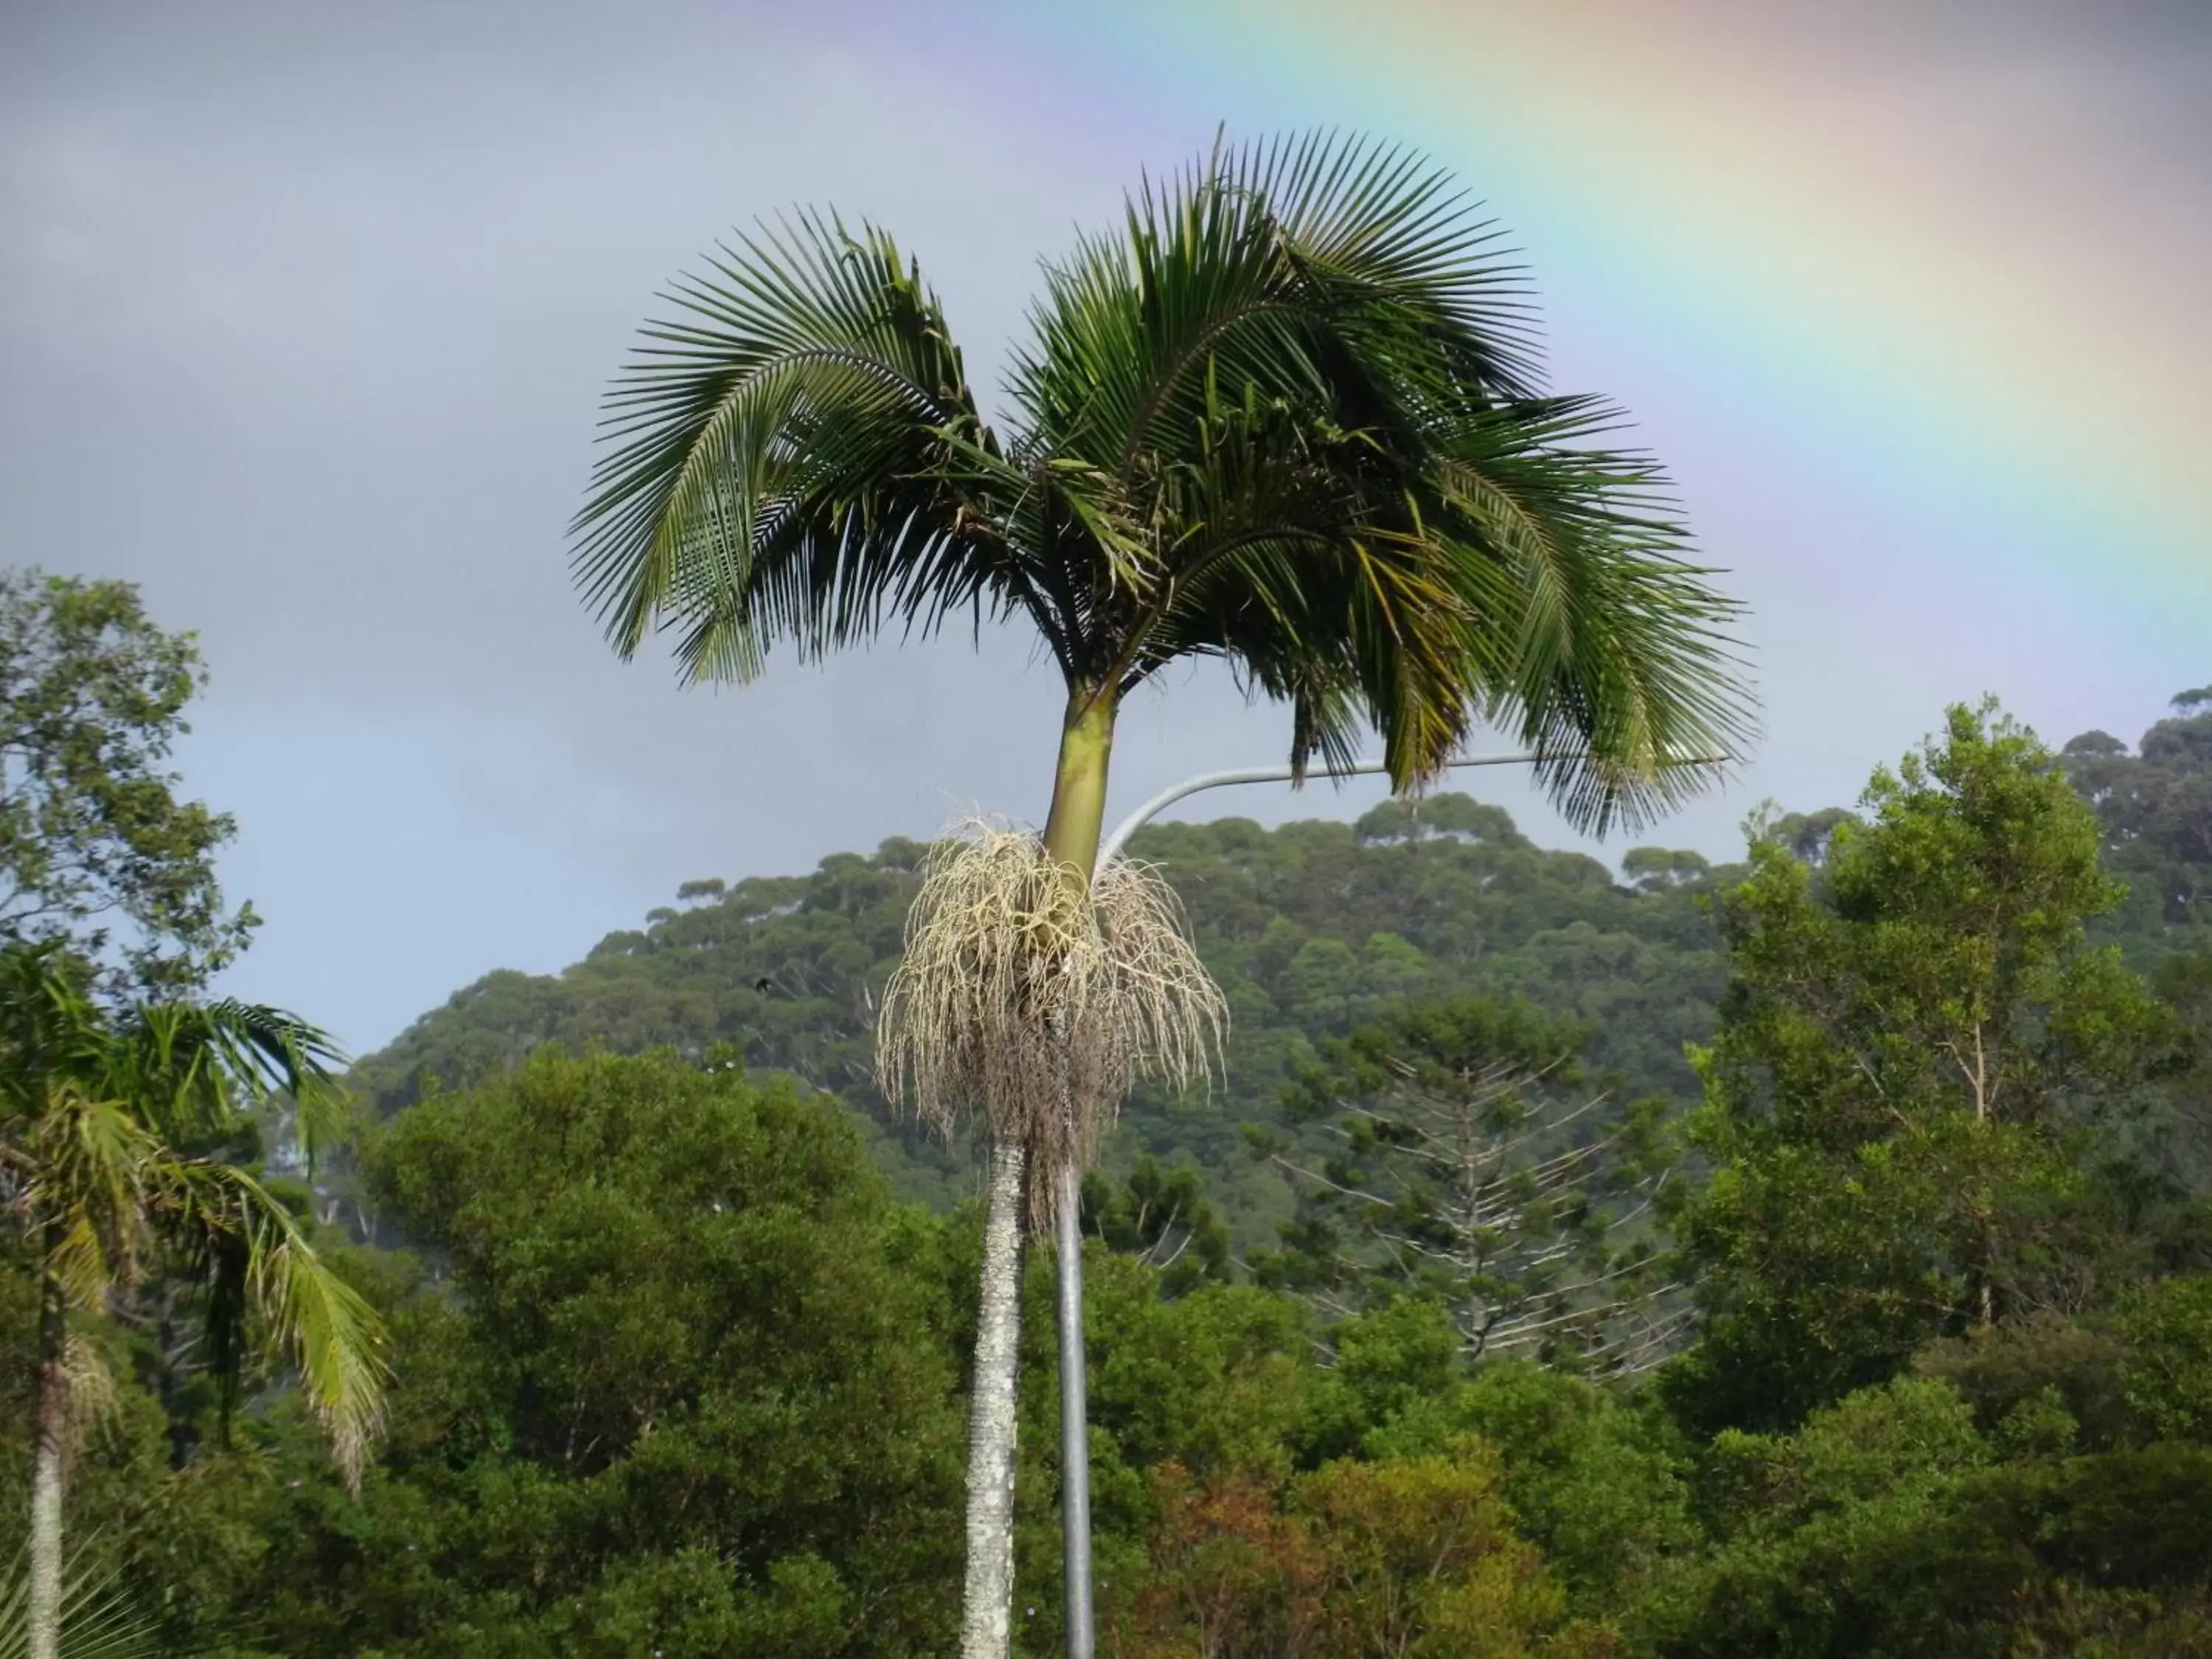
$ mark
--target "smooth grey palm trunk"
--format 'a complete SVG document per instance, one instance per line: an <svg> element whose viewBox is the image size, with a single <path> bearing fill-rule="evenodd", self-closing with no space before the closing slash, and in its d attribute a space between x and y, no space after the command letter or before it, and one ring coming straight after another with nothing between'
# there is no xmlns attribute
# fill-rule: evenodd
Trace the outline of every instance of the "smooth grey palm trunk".
<svg viewBox="0 0 2212 1659"><path fill-rule="evenodd" d="M66 1314L63 1287L48 1274L42 1285L38 1398L32 1488L27 1659L58 1659L62 1616L63 1499L69 1395L66 1365Z"/></svg>
<svg viewBox="0 0 2212 1659"><path fill-rule="evenodd" d="M994 1146L988 1162L979 1309L971 1399L967 1498L967 1556L961 1631L961 1659L1009 1659L1014 1581L1013 1540L1018 1370L1023 1240L1021 1217L1027 1150L1018 1143Z"/></svg>

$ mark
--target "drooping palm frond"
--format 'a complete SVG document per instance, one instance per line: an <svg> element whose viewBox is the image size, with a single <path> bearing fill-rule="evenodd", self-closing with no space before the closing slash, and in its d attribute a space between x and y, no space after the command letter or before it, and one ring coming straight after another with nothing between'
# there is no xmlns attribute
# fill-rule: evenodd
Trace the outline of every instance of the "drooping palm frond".
<svg viewBox="0 0 2212 1659"><path fill-rule="evenodd" d="M77 1079L46 1079L44 1109L15 1144L24 1162L13 1208L25 1237L37 1239L51 1272L75 1306L91 1310L111 1288L137 1281L144 1250L144 1173L162 1149L127 1105L104 1090L86 1088Z"/></svg>
<svg viewBox="0 0 2212 1659"><path fill-rule="evenodd" d="M996 1141L1029 1150L1031 1215L1041 1223L1050 1214L1063 1166L1086 1162L1120 1102L1139 1077L1158 1076L1179 1090L1203 1079L1218 1059L1226 1025L1227 1006L1190 943L1174 892L1148 866L1116 857L1097 871L1085 903L1071 895L1061 867L1034 836L977 822L961 825L937 844L908 919L904 956L885 988L878 1018L878 1076L887 1097L905 1103L924 1125L944 1133L971 1116L988 1123Z"/></svg>
<svg viewBox="0 0 2212 1659"><path fill-rule="evenodd" d="M681 619L680 659L694 678L750 678L768 646L782 637L811 654L854 641L894 615L927 628L959 607L1006 603L1006 550L984 534L955 483L954 441L994 452L937 301L888 235L808 212L745 236L666 297L682 318L647 328L648 340L608 398L606 434L615 445L596 470L594 494L577 519L576 578L621 652L635 652L656 618Z"/></svg>
<svg viewBox="0 0 2212 1659"><path fill-rule="evenodd" d="M357 1484L368 1451L381 1430L384 1390L388 1381L380 1321L365 1301L317 1255L295 1217L250 1174L228 1164L178 1159L152 1170L149 1205L156 1225L177 1245L205 1287L209 1340L227 1412L254 1351L248 1341L258 1329L260 1352L283 1354L296 1374L307 1402L332 1443L334 1455L349 1484Z"/></svg>
<svg viewBox="0 0 2212 1659"><path fill-rule="evenodd" d="M1542 757L1536 774L1570 821L1602 834L1618 822L1635 828L1716 781L1715 762L1735 758L1751 735L1739 650L1725 630L1739 612L1687 556L1691 540L1664 473L1649 456L1603 445L1625 418L1596 398L1566 397L1469 416L1449 439L1437 477L1445 508L1437 520L1458 546L1474 614L1475 683L1484 720L1510 730Z"/></svg>
<svg viewBox="0 0 2212 1659"><path fill-rule="evenodd" d="M177 1145L236 1134L252 1109L281 1097L291 1103L294 1130L311 1170L335 1144L343 1127L343 1100L335 1079L344 1056L325 1033L283 1010L225 999L211 1004L157 1004L131 1011L125 1017L107 1065L113 1092L137 1103L154 1132Z"/></svg>
<svg viewBox="0 0 2212 1659"><path fill-rule="evenodd" d="M1429 780L1480 723L1503 725L1540 749L1543 783L1572 818L1596 829L1650 815L1711 777L1692 763L1735 752L1749 732L1739 664L1725 633L1734 612L1687 556L1688 535L1655 465L1603 441L1618 418L1593 399L1545 396L1527 279L1450 176L1413 153L1329 134L1227 147L1133 195L1116 233L1086 236L1047 276L1006 388L1017 422L1004 440L983 423L935 299L887 236L809 214L744 240L671 296L683 319L658 326L608 398L612 442L576 527L576 578L625 653L656 621L678 630L678 659L694 677L749 678L779 639L811 655L862 639L891 621L927 631L954 615L1028 617L1078 697L1115 696L1178 658L1219 657L1257 694L1291 703L1294 762L1344 763L1364 727L1378 732L1398 787Z"/></svg>

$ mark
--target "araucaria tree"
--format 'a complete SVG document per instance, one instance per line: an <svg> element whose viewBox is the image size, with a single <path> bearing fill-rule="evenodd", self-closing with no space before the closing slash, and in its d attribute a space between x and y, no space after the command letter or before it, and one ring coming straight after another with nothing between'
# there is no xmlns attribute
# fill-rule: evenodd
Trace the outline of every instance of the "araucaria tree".
<svg viewBox="0 0 2212 1659"><path fill-rule="evenodd" d="M1654 1206L1669 1171L1658 1130L1659 1100L1605 1113L1607 1094L1585 1089L1578 1056L1589 1031L1521 1003L1468 1000L1393 1014L1329 1045L1328 1057L1286 1102L1293 1115L1327 1120L1322 1148L1252 1131L1257 1150L1294 1182L1301 1205L1281 1252L1259 1263L1262 1274L1340 1317L1398 1294L1432 1296L1449 1310L1462 1350L1471 1358L1534 1357L1595 1370L1644 1370L1669 1356L1688 1315L1674 1304Z"/></svg>
<svg viewBox="0 0 2212 1659"><path fill-rule="evenodd" d="M1538 776L1575 821L1598 829L1664 808L1711 774L1684 763L1730 751L1744 727L1723 601L1685 558L1686 536L1652 463L1598 444L1619 417L1595 398L1549 396L1540 385L1528 290L1452 179L1416 156L1358 140L1308 136L1224 149L1131 198L1119 233L1091 237L1052 266L1005 388L1006 426L988 422L933 293L888 234L811 211L757 229L684 283L609 398L609 450L576 526L575 577L624 655L663 626L691 679L750 680L778 642L815 658L895 625L928 632L953 619L1026 620L1058 668L1066 699L1050 808L1033 854L1066 918L1089 908L1117 713L1133 690L1181 659L1221 659L1250 691L1290 704L1293 763L1346 762L1363 729L1378 732L1395 787L1427 782L1480 724L1503 725L1539 751ZM969 1503L1010 1516L1012 1349L994 1344L979 1355ZM1007 1650L1011 1528L972 1523L964 1653ZM990 1236L1012 1241L1019 1194L1041 1149L995 1124ZM1019 1249L987 1250L983 1323L1012 1328ZM1037 932L1046 957L1090 925L1069 921Z"/></svg>
<svg viewBox="0 0 2212 1659"><path fill-rule="evenodd" d="M268 1007L231 1002L146 1005L116 1012L91 1000L87 966L56 945L0 947L0 1211L34 1261L41 1291L27 1607L28 1659L56 1659L63 1632L63 1492L73 1420L100 1391L98 1352L70 1331L71 1312L98 1313L109 1297L157 1270L179 1273L195 1285L205 1315L216 1372L228 1393L239 1381L256 1335L284 1350L350 1481L379 1427L386 1375L383 1332L373 1310L319 1259L293 1215L249 1173L221 1155L251 1124L246 1110L276 1090L290 1096L301 1145L311 1157L331 1142L337 1125L326 1042L313 1029Z"/></svg>

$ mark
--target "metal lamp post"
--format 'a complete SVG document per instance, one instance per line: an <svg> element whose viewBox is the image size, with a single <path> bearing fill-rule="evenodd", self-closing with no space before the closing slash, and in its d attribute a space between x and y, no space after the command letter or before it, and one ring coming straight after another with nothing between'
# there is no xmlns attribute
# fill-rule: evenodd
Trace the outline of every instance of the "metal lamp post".
<svg viewBox="0 0 2212 1659"><path fill-rule="evenodd" d="M1062 1480L1066 1615L1068 1659L1095 1659L1091 1546L1089 1466L1079 1206L1081 1171L1072 1160L1062 1168L1056 1214L1058 1330L1062 1400ZM1099 848L1099 865L1119 854L1137 830L1169 805L1192 793L1224 786L1291 781L1292 768L1279 766L1212 771L1195 775L1152 796L1120 823ZM1466 757L1447 763L1450 768L1530 763L1547 757L1524 753ZM1388 770L1382 761L1360 763L1333 775L1375 775Z"/></svg>

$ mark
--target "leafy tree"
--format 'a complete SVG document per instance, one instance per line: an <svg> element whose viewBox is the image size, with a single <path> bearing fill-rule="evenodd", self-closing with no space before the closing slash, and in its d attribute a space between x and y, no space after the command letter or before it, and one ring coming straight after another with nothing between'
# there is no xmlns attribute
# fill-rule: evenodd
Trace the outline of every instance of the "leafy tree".
<svg viewBox="0 0 2212 1659"><path fill-rule="evenodd" d="M1127 1178L1115 1182L1096 1170L1086 1174L1082 1188L1082 1222L1085 1231L1110 1249L1127 1254L1162 1272L1164 1289L1170 1294L1184 1292L1207 1280L1222 1281L1230 1278L1230 1237L1206 1194L1202 1177L1193 1167L1164 1168L1148 1154L1140 1157Z"/></svg>
<svg viewBox="0 0 2212 1659"><path fill-rule="evenodd" d="M2184 955L2170 957L2156 975L2154 988L2173 1012L2178 1044L2166 1069L2166 1114L2154 1124L2160 1133L2152 1149L2172 1170L2176 1178L2202 1191L2212 1187L2212 943Z"/></svg>
<svg viewBox="0 0 2212 1659"><path fill-rule="evenodd" d="M1683 1557L1626 1620L1636 1650L1668 1659L1752 1652L1919 1656L2057 1652L2134 1656L2203 1654L2212 1636L2212 1604L2199 1518L2212 1493L2212 1448L2193 1443L2126 1444L2084 1452L2075 1421L2053 1393L2021 1401L1985 1431L1958 1391L1934 1378L1900 1378L1818 1411L1792 1436L1723 1432L1710 1448L1701 1482L1714 1533L1707 1550Z"/></svg>
<svg viewBox="0 0 2212 1659"><path fill-rule="evenodd" d="M1680 556L1686 539L1649 462L1589 447L1617 418L1591 398L1547 397L1536 384L1522 294L1444 176L1401 152L1319 137L1230 149L1130 202L1124 236L1090 238L1048 279L1007 389L1020 425L1004 436L985 422L936 299L887 234L809 215L749 239L677 295L685 315L662 325L611 398L614 444L578 524L577 579L625 655L657 621L678 630L678 658L691 678L750 679L779 640L811 656L869 638L889 619L931 631L951 617L1021 617L1034 627L1066 684L1066 708L1042 855L1071 915L1088 903L1117 711L1130 692L1178 660L1223 658L1256 690L1291 704L1293 764L1346 762L1363 726L1378 730L1395 787L1429 781L1482 716L1502 718L1540 750L1540 774L1573 817L1598 827L1667 805L1691 785L1681 764L1727 748L1742 725L1732 666L1716 629L1730 611ZM985 1322L994 1367L976 1378L969 1652L1006 1651L1018 1206L1031 1147L996 1122Z"/></svg>
<svg viewBox="0 0 2212 1659"><path fill-rule="evenodd" d="M1869 785L1867 823L1840 823L1817 870L1771 834L1757 835L1750 874L1719 905L1732 975L1717 1041L1696 1057L1708 1094L1694 1136L1717 1171L1683 1224L1711 1326L1701 1359L1677 1382L1710 1389L1720 1419L1778 1424L1889 1373L1931 1337L2041 1306L2078 1309L2078 1261L2057 1235L2082 1181L2070 1133L2091 1108L2133 1083L2160 1036L2160 1010L2112 952L2087 948L2084 923L2117 904L2122 890L2100 868L2096 818L2031 734L1984 709L1954 708L1942 734Z"/></svg>
<svg viewBox="0 0 2212 1659"><path fill-rule="evenodd" d="M1110 1621L1114 1648L1134 1659L1196 1653L1208 1659L1262 1659L1262 1656L1304 1656L1315 1650L1322 1621L1322 1591L1325 1571L1319 1540L1295 1516L1284 1513L1270 1482L1251 1472L1229 1472L1201 1486L1180 1463L1169 1462L1152 1473L1152 1496L1159 1517L1148 1543L1149 1571L1132 1605Z"/></svg>
<svg viewBox="0 0 2212 1659"><path fill-rule="evenodd" d="M1263 1280L1296 1289L1338 1315L1404 1293L1434 1297L1450 1310L1459 1345L1470 1358L1521 1353L1601 1369L1642 1370L1665 1358L1680 1316L1664 1307L1663 1250L1653 1229L1653 1192L1666 1173L1654 1136L1659 1101L1602 1117L1604 1094L1575 1095L1587 1030L1518 1003L1468 1001L1407 1010L1328 1045L1328 1060L1297 1090L1292 1116L1331 1120L1325 1157L1306 1159L1283 1137L1255 1133L1255 1146L1301 1188L1300 1213L1285 1230L1285 1249L1255 1264Z"/></svg>
<svg viewBox="0 0 2212 1659"><path fill-rule="evenodd" d="M32 1488L27 1626L31 1659L56 1659L62 1634L63 1489L73 1419L100 1386L97 1352L70 1334L70 1309L95 1314L109 1293L136 1282L160 1259L179 1261L199 1286L218 1375L234 1386L247 1357L243 1340L249 1316L284 1346L351 1481L379 1425L385 1376L382 1327L359 1295L319 1259L298 1221L247 1170L192 1147L222 1145L245 1124L244 1109L276 1087L290 1095L310 1156L329 1145L336 1125L325 1063L334 1054L319 1032L273 1009L235 1003L149 1005L112 1015L88 998L85 976L58 945L0 949L0 1194L33 1262L39 1291L39 1386Z"/></svg>
<svg viewBox="0 0 2212 1659"><path fill-rule="evenodd" d="M1201 1484L1177 1463L1163 1466L1153 1476L1158 1514L1149 1583L1115 1634L1123 1651L1134 1655L1200 1654L1216 1659L1366 1659L1367 1656L1597 1654L1609 1650L1600 1631L1563 1626L1563 1600L1532 1549L1517 1536L1500 1492L1496 1455L1478 1442L1459 1439L1441 1453L1374 1462L1334 1462L1278 1491L1251 1474L1235 1471Z"/></svg>
<svg viewBox="0 0 2212 1659"><path fill-rule="evenodd" d="M2130 1346L2121 1371L2122 1398L2159 1438L2212 1443L2212 1277L2166 1279L2132 1288L2124 1304L2118 1328Z"/></svg>
<svg viewBox="0 0 2212 1659"><path fill-rule="evenodd" d="M1631 849L1623 859L1623 872L1631 885L1645 891L1665 890L1702 881L1711 874L1711 863L1694 851L1641 848Z"/></svg>
<svg viewBox="0 0 2212 1659"><path fill-rule="evenodd" d="M1687 1443L1641 1397L1522 1359L1484 1364L1403 1402L1366 1431L1360 1444L1366 1455L1385 1458L1437 1453L1459 1437L1474 1436L1498 1449L1504 1494L1527 1536L1537 1544L1577 1613L1615 1619L1650 1589L1674 1561L1698 1543L1684 1473L1690 1461Z"/></svg>
<svg viewBox="0 0 2212 1659"><path fill-rule="evenodd" d="M1501 1658L1559 1647L1542 1640L1560 1624L1565 1606L1557 1588L1544 1577L1539 1554L1515 1534L1493 1449L1476 1441L1461 1439L1439 1454L1371 1462L1335 1461L1297 1483L1292 1506L1324 1542L1322 1555L1322 1637L1313 1650L1334 1659L1364 1659L1370 1655L1438 1656L1485 1650Z"/></svg>
<svg viewBox="0 0 2212 1659"><path fill-rule="evenodd" d="M277 1486L262 1525L306 1542L318 1565L302 1575L276 1564L241 1599L266 1613L280 1652L514 1655L913 1656L943 1652L951 1636L953 1561L934 1520L957 1500L959 1424L947 1267L935 1223L890 1202L844 1113L788 1085L687 1065L673 1054L572 1059L549 1053L478 1089L427 1099L368 1143L368 1176L380 1210L422 1254L386 1259L385 1297L405 1366L393 1391L390 1442L356 1510L318 1481Z"/></svg>
<svg viewBox="0 0 2212 1659"><path fill-rule="evenodd" d="M245 947L258 921L249 907L225 912L213 856L235 833L231 818L176 797L177 775L165 766L176 738L189 731L182 710L205 678L191 635L164 633L146 616L132 585L47 575L35 568L0 571L0 939L33 943L61 939L102 965L106 988L171 994L195 990Z"/></svg>

